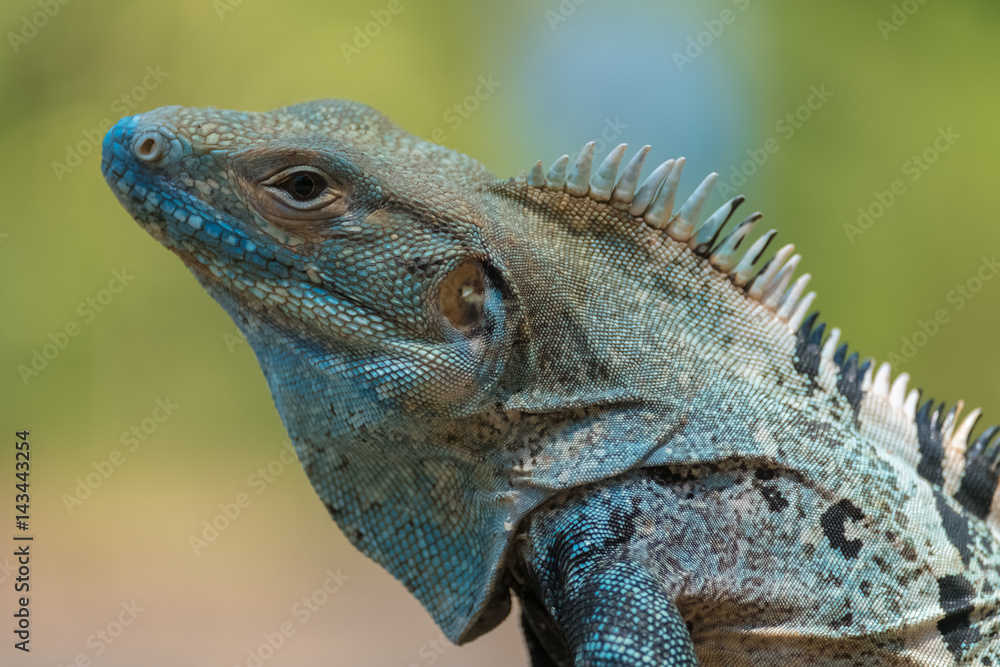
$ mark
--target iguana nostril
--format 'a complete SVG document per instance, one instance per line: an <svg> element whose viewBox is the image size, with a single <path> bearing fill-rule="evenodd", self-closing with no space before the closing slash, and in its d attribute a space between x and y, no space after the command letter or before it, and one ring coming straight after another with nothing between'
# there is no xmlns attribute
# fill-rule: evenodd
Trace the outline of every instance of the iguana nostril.
<svg viewBox="0 0 1000 667"><path fill-rule="evenodd" d="M159 133L154 131L150 131L137 138L133 144L133 153L141 160L147 162L154 162L165 156L169 149L169 143L167 139Z"/></svg>

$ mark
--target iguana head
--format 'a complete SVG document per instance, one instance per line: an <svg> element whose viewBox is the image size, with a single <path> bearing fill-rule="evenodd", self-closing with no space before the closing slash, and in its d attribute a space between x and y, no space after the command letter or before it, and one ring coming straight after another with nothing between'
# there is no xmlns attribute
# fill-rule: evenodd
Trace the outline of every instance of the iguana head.
<svg viewBox="0 0 1000 667"><path fill-rule="evenodd" d="M589 143L572 167L565 155L545 174L540 164L517 180L497 181L473 159L414 137L365 105L331 99L259 113L168 107L123 119L105 137L102 165L106 179L127 210L156 239L176 253L243 330L257 355L283 419L317 493L352 542L408 585L454 642L469 640L503 620L510 602L498 574L517 521L525 512L559 489L612 476L644 462L716 458L755 447L751 434L707 444L713 414L753 421L763 409L760 384L780 382L796 343L795 331L812 297L800 300L807 276L788 288L797 261L786 247L759 275L753 265L772 236L767 235L740 260L734 252L759 217L753 215L720 240L720 231L742 198L735 198L699 225L699 216L715 178L711 175L675 214L674 201L684 159L666 161L638 184L647 146L622 169L623 145L593 171ZM771 354L786 361L771 368L759 361Z"/></svg>

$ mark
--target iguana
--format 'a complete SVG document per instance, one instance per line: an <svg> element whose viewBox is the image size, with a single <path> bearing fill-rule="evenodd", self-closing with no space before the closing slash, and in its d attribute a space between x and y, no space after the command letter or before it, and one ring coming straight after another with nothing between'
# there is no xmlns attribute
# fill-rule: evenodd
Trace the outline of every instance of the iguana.
<svg viewBox="0 0 1000 667"><path fill-rule="evenodd" d="M401 130L376 110L353 101L325 100L259 113L166 107L120 120L104 138L102 169L115 195L140 225L179 257L245 333L257 356L284 424L319 498L351 542L405 584L454 643L465 643L494 628L509 612L512 591L520 599L526 644L533 665L1000 665L996 426L971 441L979 410L960 420L961 403L948 409L907 390L908 377L861 360L817 320L791 244L762 261L773 230L740 251L760 214L722 230L744 198L738 196L701 221L716 175L711 173L678 209L674 204L685 159L667 160L640 179L648 145L623 165L624 144L593 169L593 145L512 179L497 180L477 161Z"/></svg>

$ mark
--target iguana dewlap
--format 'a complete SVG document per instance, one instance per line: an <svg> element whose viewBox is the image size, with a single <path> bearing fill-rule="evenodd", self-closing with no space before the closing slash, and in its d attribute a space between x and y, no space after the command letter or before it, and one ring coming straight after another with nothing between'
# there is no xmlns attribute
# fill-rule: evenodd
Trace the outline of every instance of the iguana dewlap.
<svg viewBox="0 0 1000 667"><path fill-rule="evenodd" d="M716 174L711 174L679 208L674 201L685 159L668 160L640 179L647 146L622 166L624 144L593 169L591 143L571 165L567 156L515 179L497 180L473 159L410 135L367 105L326 99L261 113L167 107L123 119L104 138L102 169L116 196L145 230L178 255L248 337L306 472L331 515L351 541L405 584L453 642L462 643L494 628L509 612L511 590L522 600L525 636L534 665L999 665L996 427L969 442L979 411L965 417L907 391L908 377L860 360L808 313L813 298L790 245L760 263L773 231L738 253L760 214L724 229L742 196L702 219Z"/></svg>

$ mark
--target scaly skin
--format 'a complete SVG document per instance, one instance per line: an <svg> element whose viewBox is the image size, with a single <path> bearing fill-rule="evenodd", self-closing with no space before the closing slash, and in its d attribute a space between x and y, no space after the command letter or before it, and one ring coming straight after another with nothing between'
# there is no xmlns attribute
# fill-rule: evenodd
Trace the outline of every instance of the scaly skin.
<svg viewBox="0 0 1000 667"><path fill-rule="evenodd" d="M808 276L791 283L798 260L786 246L764 268L755 264L772 236L768 234L741 258L735 251L760 215L751 216L722 239L720 229L743 198L735 199L698 224L713 176L675 213L673 204L683 160L666 162L637 189L645 148L618 175L622 146L591 175L589 147L568 171L565 161L516 180L497 181L473 159L413 137L364 104L331 99L260 113L169 107L121 120L104 139L104 177L131 215L160 242L177 254L240 327L253 347L302 464L328 510L351 541L403 582L453 641L461 644L493 628L508 614L511 590L521 597L528 648L535 665L799 665L1000 665L997 631L996 453L990 430L965 452L978 411L959 425L957 411L928 403L917 413L919 394L851 355L805 313L814 295L802 295Z"/></svg>

